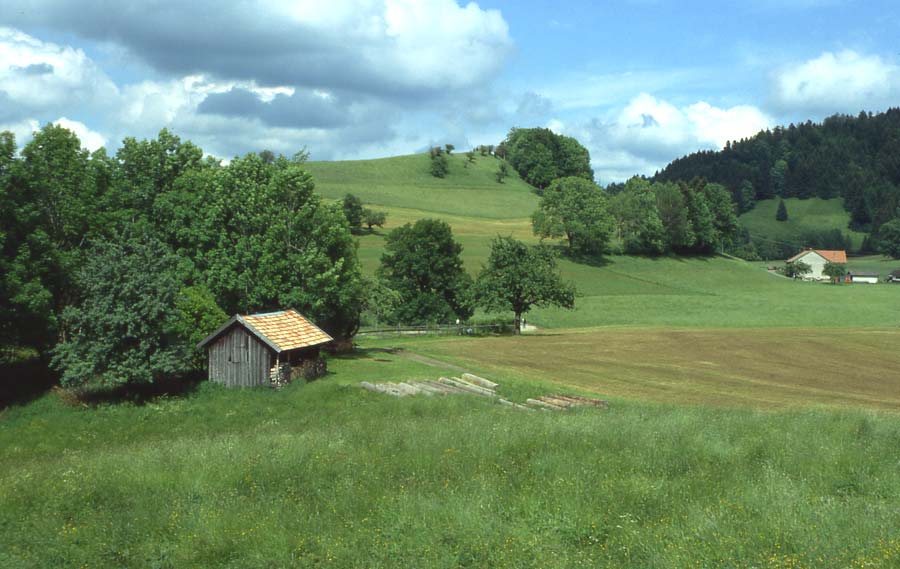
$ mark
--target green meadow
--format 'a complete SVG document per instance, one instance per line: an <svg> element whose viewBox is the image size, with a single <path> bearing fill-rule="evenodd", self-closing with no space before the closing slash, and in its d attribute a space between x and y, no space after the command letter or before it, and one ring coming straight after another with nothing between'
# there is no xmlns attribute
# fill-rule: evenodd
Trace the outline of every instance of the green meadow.
<svg viewBox="0 0 900 569"><path fill-rule="evenodd" d="M280 390L227 390L203 381L172 392L76 396L57 389L0 409L0 567L442 567L843 568L900 567L900 287L802 283L780 277L759 264L727 258L644 258L612 256L589 265L562 260L561 271L579 290L575 310L536 310L526 316L538 329L519 337L360 337L354 354L329 358L326 378ZM463 169L463 156L452 157L450 177L440 181L429 176L427 155L309 165L325 198L339 199L348 192L389 215L386 228L360 238L360 255L366 272L376 270L387 230L422 217L440 217L451 224L473 275L488 256L490 240L500 233L535 242L528 218L539 200L520 180L494 181L497 159L479 156L475 165ZM359 382L402 381L458 374L461 368L500 382L500 394L515 401L550 393L582 394L610 400L609 408L557 413L511 409L475 396L395 398L362 390ZM31 381L24 368L0 369L2 382ZM889 261L873 257L854 260L854 266L893 270Z"/></svg>
<svg viewBox="0 0 900 569"><path fill-rule="evenodd" d="M776 216L779 199L760 200L753 209L740 216L741 224L755 237L773 240L788 240L798 238L810 232L837 229L850 237L853 247L858 249L866 234L848 229L850 216L843 206L843 200L839 198L825 200L818 198L801 199L797 198L784 199L789 218L783 222L776 221Z"/></svg>

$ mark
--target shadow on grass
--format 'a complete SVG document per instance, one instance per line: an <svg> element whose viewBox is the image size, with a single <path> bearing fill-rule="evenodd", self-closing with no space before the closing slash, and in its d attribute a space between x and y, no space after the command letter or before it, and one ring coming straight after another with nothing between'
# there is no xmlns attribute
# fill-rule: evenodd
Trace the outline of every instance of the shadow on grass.
<svg viewBox="0 0 900 569"><path fill-rule="evenodd" d="M0 410L15 405L23 405L39 398L58 384L58 375L49 369L46 361L36 358L30 360L11 363L0 364Z"/></svg>
<svg viewBox="0 0 900 569"><path fill-rule="evenodd" d="M206 372L194 372L181 376L162 379L152 383L131 385L125 384L110 386L85 386L73 388L59 388L60 398L67 403L72 405L93 406L128 403L139 406L151 402L156 399L167 397L183 397L195 391L201 382L205 380Z"/></svg>
<svg viewBox="0 0 900 569"><path fill-rule="evenodd" d="M355 346L352 352L343 353L331 357L342 359L354 360L367 359L373 359L378 360L378 354L394 355L401 351L401 348L376 348L378 347L363 348Z"/></svg>

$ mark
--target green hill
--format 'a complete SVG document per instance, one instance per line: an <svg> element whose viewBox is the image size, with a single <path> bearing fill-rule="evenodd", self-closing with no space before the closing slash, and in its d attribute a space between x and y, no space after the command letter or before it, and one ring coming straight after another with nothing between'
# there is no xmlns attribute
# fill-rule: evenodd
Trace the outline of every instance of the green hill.
<svg viewBox="0 0 900 569"><path fill-rule="evenodd" d="M854 250L860 247L866 234L848 229L850 215L844 208L842 199L838 198L825 200L817 198L802 199L790 198L784 200L788 213L788 220L783 222L776 221L776 215L779 199L760 200L754 209L740 216L740 222L751 233L751 238L776 241L802 241L804 236L814 232L837 229L850 237Z"/></svg>
<svg viewBox="0 0 900 569"><path fill-rule="evenodd" d="M826 286L793 282L767 273L761 265L725 258L658 258L611 256L598 265L561 260L563 277L575 283L579 293L575 310L537 309L528 315L529 322L543 327L560 328L606 326L771 327L828 325L839 321L847 325L891 325L897 319L883 307L892 300L895 291L886 287L859 288ZM369 206L389 212L385 230L361 236L359 254L365 270L371 275L379 264L386 233L394 227L425 217L437 217L451 224L456 239L463 245L463 260L470 273L476 274L488 257L491 239L500 233L535 243L529 219L539 200L530 187L515 176L499 185L493 177L498 161L495 157L479 157L475 165L463 169L464 156L451 156L451 172L445 180L430 176L428 155L413 155L374 160L341 162L313 162L308 165L316 180L317 191L329 199L339 199L348 192L357 195ZM776 235L775 239L795 238L812 229L846 229L848 217L839 200L787 200L790 221L783 223L775 222L775 200L764 201L740 220L756 235ZM825 303L833 308L829 311L796 311L796 306L811 302ZM852 234L858 245L863 234Z"/></svg>
<svg viewBox="0 0 900 569"><path fill-rule="evenodd" d="M501 184L496 181L495 174L501 161L493 156L477 156L475 163L465 167L466 159L464 155L453 154L449 157L450 173L444 178L436 178L430 174L430 158L426 153L380 159L333 162L309 162L308 168L315 178L317 190L327 198L340 199L347 193L352 193L367 203L388 207L419 210L431 213L492 219L511 219L529 217L536 207L538 199L531 187L520 179L513 168L509 168L510 176Z"/></svg>

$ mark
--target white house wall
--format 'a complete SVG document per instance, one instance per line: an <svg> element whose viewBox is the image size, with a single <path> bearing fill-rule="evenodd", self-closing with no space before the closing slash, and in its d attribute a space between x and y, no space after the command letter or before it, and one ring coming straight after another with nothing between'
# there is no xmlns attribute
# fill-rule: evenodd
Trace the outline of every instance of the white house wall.
<svg viewBox="0 0 900 569"><path fill-rule="evenodd" d="M822 256L814 251L810 251L799 259L796 261L801 261L807 264L811 267L811 272L807 274L804 278L819 280L829 278L824 275L823 271L828 261Z"/></svg>

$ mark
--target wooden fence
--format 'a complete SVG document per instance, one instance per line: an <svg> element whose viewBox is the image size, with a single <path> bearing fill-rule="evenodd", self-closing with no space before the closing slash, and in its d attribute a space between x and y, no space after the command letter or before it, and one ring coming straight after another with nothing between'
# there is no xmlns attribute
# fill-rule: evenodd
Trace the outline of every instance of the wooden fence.
<svg viewBox="0 0 900 569"><path fill-rule="evenodd" d="M432 324L417 326L402 325L392 326L381 326L363 327L357 332L357 336L372 335L480 335L510 333L514 330L515 324L511 323L471 324Z"/></svg>

